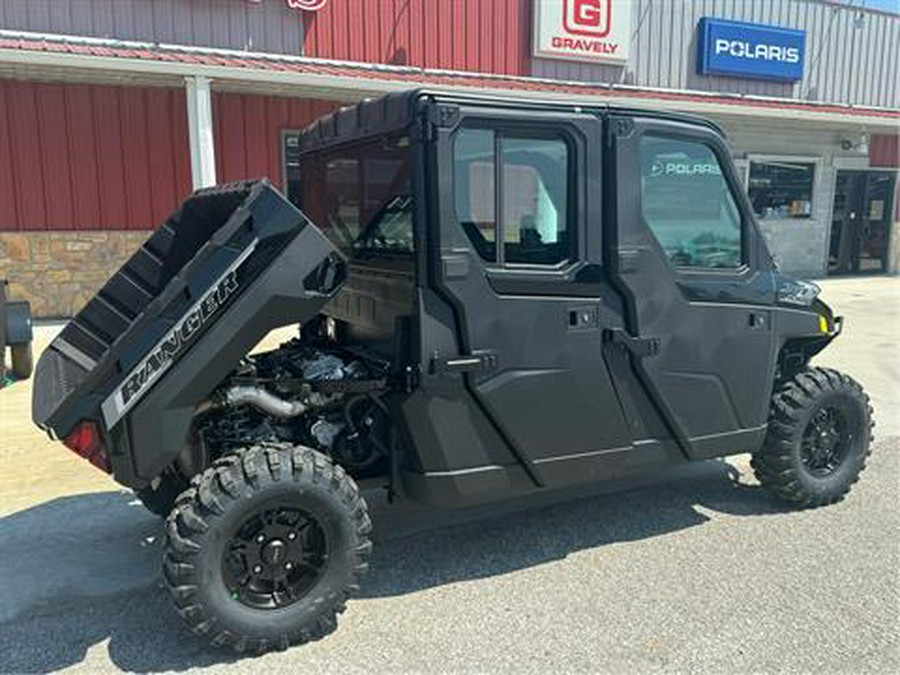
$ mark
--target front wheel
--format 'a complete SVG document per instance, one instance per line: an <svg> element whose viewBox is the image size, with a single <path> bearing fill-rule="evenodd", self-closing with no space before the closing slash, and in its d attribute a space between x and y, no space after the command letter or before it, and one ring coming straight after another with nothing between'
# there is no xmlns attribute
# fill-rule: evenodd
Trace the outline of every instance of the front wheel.
<svg viewBox="0 0 900 675"><path fill-rule="evenodd" d="M336 628L336 615L344 611L347 599L359 589L359 581L369 566L371 525L366 506L353 479L323 455L311 449L280 444L253 447L221 459L192 482L192 486L181 495L168 519L164 577L179 613L192 631L207 638L212 644L230 647L239 652L262 653L319 638Z"/></svg>
<svg viewBox="0 0 900 675"><path fill-rule="evenodd" d="M857 480L868 459L874 423L869 398L859 383L836 370L823 368L808 368L780 385L773 394L767 434L763 446L752 458L751 464L760 483L780 499L804 507L814 507L837 502L843 498Z"/></svg>

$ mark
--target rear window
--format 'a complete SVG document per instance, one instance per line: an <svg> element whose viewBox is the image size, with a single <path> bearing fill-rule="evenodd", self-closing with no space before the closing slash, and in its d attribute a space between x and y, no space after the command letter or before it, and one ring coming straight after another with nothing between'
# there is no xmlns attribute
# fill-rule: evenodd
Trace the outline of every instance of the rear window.
<svg viewBox="0 0 900 675"><path fill-rule="evenodd" d="M411 191L409 138L404 135L396 135L301 156L298 160L298 174L295 180L288 180L290 197L345 255L352 257L368 253L409 254L413 249L413 228L412 223L413 203Z"/></svg>

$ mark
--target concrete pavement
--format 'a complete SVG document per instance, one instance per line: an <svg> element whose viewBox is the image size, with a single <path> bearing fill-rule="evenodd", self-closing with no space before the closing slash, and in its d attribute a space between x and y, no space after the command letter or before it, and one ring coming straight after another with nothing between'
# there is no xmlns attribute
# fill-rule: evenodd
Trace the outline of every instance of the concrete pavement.
<svg viewBox="0 0 900 675"><path fill-rule="evenodd" d="M375 497L375 524L380 537L362 597L352 602L336 633L317 643L247 661L210 649L182 630L159 584L160 523L100 474L28 428L25 384L0 392L0 420L7 468L0 482L0 672L70 670L84 672L209 669L224 672L573 672L699 671L706 672L897 672L900 668L900 505L900 439L897 336L899 279L876 278L824 282L825 298L848 318L846 333L818 361L849 371L866 385L875 400L878 439L869 468L846 502L825 509L798 512L783 509L764 494L747 471L746 457L691 465L673 475L650 476L624 492L585 490L567 497L443 515L415 508L388 509Z"/></svg>
<svg viewBox="0 0 900 675"><path fill-rule="evenodd" d="M876 434L883 437L900 435L900 277L862 277L831 279L818 282L822 289L821 297L832 306L836 313L845 317L845 332L814 360L814 364L831 366L849 373L861 382L870 394L876 411L877 427Z"/></svg>

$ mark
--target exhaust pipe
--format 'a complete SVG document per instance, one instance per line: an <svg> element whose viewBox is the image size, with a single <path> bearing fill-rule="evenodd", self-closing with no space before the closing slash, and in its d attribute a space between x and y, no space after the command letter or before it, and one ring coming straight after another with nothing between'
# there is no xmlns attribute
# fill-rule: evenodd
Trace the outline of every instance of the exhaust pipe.
<svg viewBox="0 0 900 675"><path fill-rule="evenodd" d="M300 416L310 408L302 402L285 400L260 387L244 385L239 385L228 388L218 396L203 402L195 409L195 415L219 408L243 405L251 405L264 412L278 418L291 418Z"/></svg>
<svg viewBox="0 0 900 675"><path fill-rule="evenodd" d="M282 399L262 388L253 386L235 386L225 390L225 404L233 406L248 404L276 417L287 418L296 417L305 413L309 408L300 401L293 402Z"/></svg>

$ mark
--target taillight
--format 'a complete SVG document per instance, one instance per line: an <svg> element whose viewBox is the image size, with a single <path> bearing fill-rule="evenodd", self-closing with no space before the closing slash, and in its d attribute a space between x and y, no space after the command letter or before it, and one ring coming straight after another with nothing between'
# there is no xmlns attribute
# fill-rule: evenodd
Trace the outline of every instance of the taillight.
<svg viewBox="0 0 900 675"><path fill-rule="evenodd" d="M111 466L104 450L102 438L96 423L89 421L82 421L75 428L63 441L66 446L95 466L106 472L111 474Z"/></svg>

